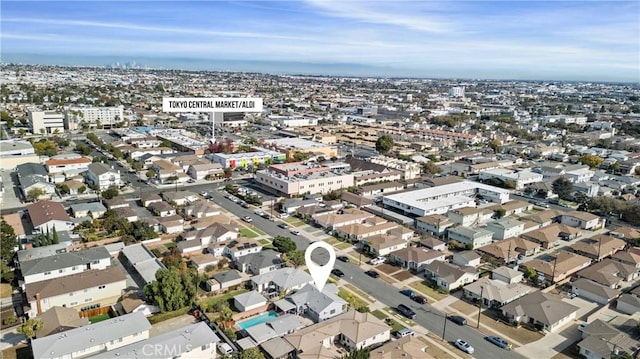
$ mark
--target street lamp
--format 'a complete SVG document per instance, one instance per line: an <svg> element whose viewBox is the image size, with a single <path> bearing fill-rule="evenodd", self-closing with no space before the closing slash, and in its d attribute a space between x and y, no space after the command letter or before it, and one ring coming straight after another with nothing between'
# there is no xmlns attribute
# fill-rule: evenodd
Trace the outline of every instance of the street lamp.
<svg viewBox="0 0 640 359"><path fill-rule="evenodd" d="M484 286L479 287L481 288L480 299L478 316L477 323L477 328L479 328L480 324L481 315L482 305L484 299L483 298L483 292Z"/></svg>

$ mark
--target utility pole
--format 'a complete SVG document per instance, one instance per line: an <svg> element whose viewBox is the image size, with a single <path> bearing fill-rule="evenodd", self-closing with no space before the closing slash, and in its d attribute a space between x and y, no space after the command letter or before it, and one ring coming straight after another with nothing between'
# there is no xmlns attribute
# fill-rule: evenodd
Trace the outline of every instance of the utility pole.
<svg viewBox="0 0 640 359"><path fill-rule="evenodd" d="M442 338L443 340L447 340L445 338L447 322L448 318L448 315L445 311L444 316L444 325L443 329Z"/></svg>
<svg viewBox="0 0 640 359"><path fill-rule="evenodd" d="M484 302L483 296L483 292L484 286L481 286L480 300L478 316L477 323L477 328L481 327L480 326L480 323L482 306L483 300Z"/></svg>
<svg viewBox="0 0 640 359"><path fill-rule="evenodd" d="M555 277L557 261L558 260L559 252L556 251L554 259L554 263L553 268L551 281L552 283L555 282Z"/></svg>

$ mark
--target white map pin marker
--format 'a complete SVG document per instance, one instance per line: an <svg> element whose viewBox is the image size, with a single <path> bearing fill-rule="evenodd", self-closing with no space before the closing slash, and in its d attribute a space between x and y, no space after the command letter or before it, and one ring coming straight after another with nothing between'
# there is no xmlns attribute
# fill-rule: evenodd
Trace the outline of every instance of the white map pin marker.
<svg viewBox="0 0 640 359"><path fill-rule="evenodd" d="M317 241L308 246L305 252L305 261L315 285L321 293L325 285L334 266L336 258L336 254L332 246L325 242ZM323 266L316 263L311 259L312 252L318 248L324 248L329 254L329 261Z"/></svg>

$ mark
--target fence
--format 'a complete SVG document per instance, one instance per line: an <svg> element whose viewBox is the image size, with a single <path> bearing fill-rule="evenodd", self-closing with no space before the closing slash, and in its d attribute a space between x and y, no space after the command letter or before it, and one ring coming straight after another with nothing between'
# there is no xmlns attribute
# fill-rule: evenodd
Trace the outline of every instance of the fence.
<svg viewBox="0 0 640 359"><path fill-rule="evenodd" d="M110 313L112 309L109 305L105 307L101 307L82 311L79 312L80 317L87 318L88 318L104 314Z"/></svg>

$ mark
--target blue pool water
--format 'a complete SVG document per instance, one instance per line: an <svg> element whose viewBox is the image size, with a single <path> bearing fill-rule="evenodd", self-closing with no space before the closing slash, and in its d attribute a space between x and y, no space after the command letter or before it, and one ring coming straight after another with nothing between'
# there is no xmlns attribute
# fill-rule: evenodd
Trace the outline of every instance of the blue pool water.
<svg viewBox="0 0 640 359"><path fill-rule="evenodd" d="M236 324L243 330L254 326L268 321L279 316L278 315L275 311L270 311L265 313L264 313L254 317L241 321L237 323Z"/></svg>

